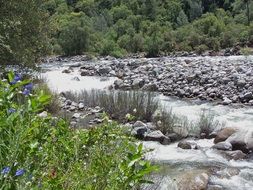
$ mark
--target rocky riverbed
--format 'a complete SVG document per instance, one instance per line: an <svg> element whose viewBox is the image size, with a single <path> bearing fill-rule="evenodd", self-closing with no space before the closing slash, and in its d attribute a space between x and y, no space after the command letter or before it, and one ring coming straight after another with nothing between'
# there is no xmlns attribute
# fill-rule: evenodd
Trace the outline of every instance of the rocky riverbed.
<svg viewBox="0 0 253 190"><path fill-rule="evenodd" d="M115 89L129 90L133 89L140 90L156 91L168 96L176 96L181 98L198 99L206 101L214 101L226 105L237 103L242 103L246 105L253 105L253 56L211 57L166 57L149 59L145 58L137 59L117 59L109 57L105 58L96 58L96 60L89 60L84 56L83 57L65 58L61 58L58 62L57 59L48 60L55 64L67 62L71 63L71 66L63 71L65 73L70 73L76 71L78 69L79 76L73 80L79 80L80 77L93 76L116 77L117 79L111 87Z"/></svg>
<svg viewBox="0 0 253 190"><path fill-rule="evenodd" d="M125 123L123 126L126 131L144 141L144 146L154 150L147 154L147 158L162 166L158 173L153 175L151 179L155 184L142 189L159 189L163 190L170 189L205 189L214 190L219 189L236 190L240 189L247 190L253 188L253 168L252 153L253 149L252 112L252 107L236 108L228 106L210 104L199 101L188 102L181 99L197 99L218 102L226 105L236 103L247 105L251 105L252 101L251 95L252 91L252 77L250 73L252 69L252 57L239 57L189 57L146 59L123 59L101 58L97 60L87 60L85 56L58 60L53 59L42 67L46 72L44 76L48 77L50 87L61 92L70 90L74 91L93 88L98 89L111 86L111 89L138 90L150 90L160 92L166 95L179 96L175 100L165 96L162 99L162 104L173 108L177 113L185 115L190 119L194 119L202 108L209 108L221 122L223 118L228 123L227 128L218 130L203 139L195 138L186 134L183 140L177 139L177 133L182 133L182 131L175 129L172 133L164 134L156 128L156 124L141 121ZM73 127L83 121L91 127L103 122L102 117L103 108L97 107L88 107L81 101L77 102L61 97L62 109L68 113ZM208 88L215 89L214 96L210 96ZM192 89L188 95L186 86ZM226 83L222 82L226 76L228 78ZM179 89L185 92L178 94ZM192 80L186 78L193 75ZM172 79L171 84L165 82ZM238 96L236 100L232 100L234 96ZM246 81L243 86L241 80ZM204 76L209 78L204 81ZM199 93L194 92L197 88ZM105 77L110 77L107 81Z"/></svg>

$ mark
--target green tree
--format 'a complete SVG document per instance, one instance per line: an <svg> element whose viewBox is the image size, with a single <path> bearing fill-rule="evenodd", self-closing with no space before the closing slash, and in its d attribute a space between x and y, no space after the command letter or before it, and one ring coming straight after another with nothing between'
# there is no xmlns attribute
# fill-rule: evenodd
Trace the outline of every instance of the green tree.
<svg viewBox="0 0 253 190"><path fill-rule="evenodd" d="M35 64L41 56L45 55L48 51L48 41L47 33L48 29L47 16L46 12L42 10L42 6L45 1L37 0L10 0L6 1L2 0L0 2L0 11L0 58L1 56L0 64L24 64L27 66L31 66Z"/></svg>

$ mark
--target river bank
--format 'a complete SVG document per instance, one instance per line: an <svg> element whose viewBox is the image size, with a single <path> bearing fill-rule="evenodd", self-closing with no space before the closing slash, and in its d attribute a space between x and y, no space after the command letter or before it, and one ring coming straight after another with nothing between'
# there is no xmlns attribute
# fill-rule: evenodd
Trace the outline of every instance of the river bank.
<svg viewBox="0 0 253 190"><path fill-rule="evenodd" d="M161 93L167 96L175 96L180 98L193 99L198 99L202 101L214 102L225 105L234 104L253 105L253 89L252 85L253 77L253 56L208 57L171 57L131 59L117 59L109 57L105 58L98 58L91 61L87 56L82 57L65 58L59 60L55 59L48 61L55 65L66 63L71 63L70 67L62 71L65 73L77 72L78 74L76 80L80 80L80 77L91 76L114 77L118 78L111 87L115 89L126 90L136 90L153 91Z"/></svg>

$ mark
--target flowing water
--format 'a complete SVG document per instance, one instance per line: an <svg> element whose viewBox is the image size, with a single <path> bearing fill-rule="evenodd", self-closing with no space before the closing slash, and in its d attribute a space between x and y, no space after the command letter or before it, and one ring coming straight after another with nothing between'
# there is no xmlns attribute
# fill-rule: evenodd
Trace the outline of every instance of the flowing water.
<svg viewBox="0 0 253 190"><path fill-rule="evenodd" d="M152 180L156 182L156 186L149 186L144 189L153 189L169 190L178 189L178 179L182 178L183 175L193 175L193 173L209 173L209 184L214 185L220 185L222 189L233 190L248 190L253 189L253 159L240 161L228 160L217 151L210 148L213 144L213 140L208 140L192 140L201 148L198 150L184 150L177 147L177 143L165 146L155 142L144 142L144 146L154 150L147 154L147 158L157 163L162 167L159 173L154 175ZM207 103L185 100L161 95L157 95L162 105L169 109L171 108L175 114L187 117L191 121L196 121L203 110L208 110L214 115L216 120L229 127L248 128L253 128L253 107L237 107L218 105L211 103ZM71 74L62 73L62 71L74 63L70 63L54 64L46 64L41 67L44 71L42 77L47 79L50 88L56 92L73 91L79 92L82 90L103 89L112 85L116 78L86 77L81 77L77 67ZM231 60L238 62L243 62L243 57L235 57ZM221 57L214 58L218 61L221 59L228 59ZM199 59L195 57L194 59Z"/></svg>

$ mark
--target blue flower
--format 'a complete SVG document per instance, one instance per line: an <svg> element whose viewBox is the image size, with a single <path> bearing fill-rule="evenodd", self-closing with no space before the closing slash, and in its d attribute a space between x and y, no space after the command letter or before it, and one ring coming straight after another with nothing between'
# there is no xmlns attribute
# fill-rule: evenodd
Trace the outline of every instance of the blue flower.
<svg viewBox="0 0 253 190"><path fill-rule="evenodd" d="M25 170L24 169L20 169L16 171L15 175L16 177L21 176L25 173Z"/></svg>
<svg viewBox="0 0 253 190"><path fill-rule="evenodd" d="M31 91L33 89L33 85L34 84L30 83L26 85L25 84L24 88Z"/></svg>
<svg viewBox="0 0 253 190"><path fill-rule="evenodd" d="M28 96L30 94L30 90L26 89L24 89L24 91L22 93L23 95Z"/></svg>
<svg viewBox="0 0 253 190"><path fill-rule="evenodd" d="M4 175L9 173L11 169L10 167L3 167L5 168L1 171L1 175L2 173Z"/></svg>
<svg viewBox="0 0 253 190"><path fill-rule="evenodd" d="M16 74L14 77L14 80L17 81L21 81L22 80L22 76L20 74Z"/></svg>
<svg viewBox="0 0 253 190"><path fill-rule="evenodd" d="M14 80L9 83L12 85L13 85L17 83L17 82L22 80L22 76L19 74L15 74L14 79Z"/></svg>
<svg viewBox="0 0 253 190"><path fill-rule="evenodd" d="M8 112L9 114L17 112L15 111L17 110L13 108L9 108L11 109L8 109Z"/></svg>

